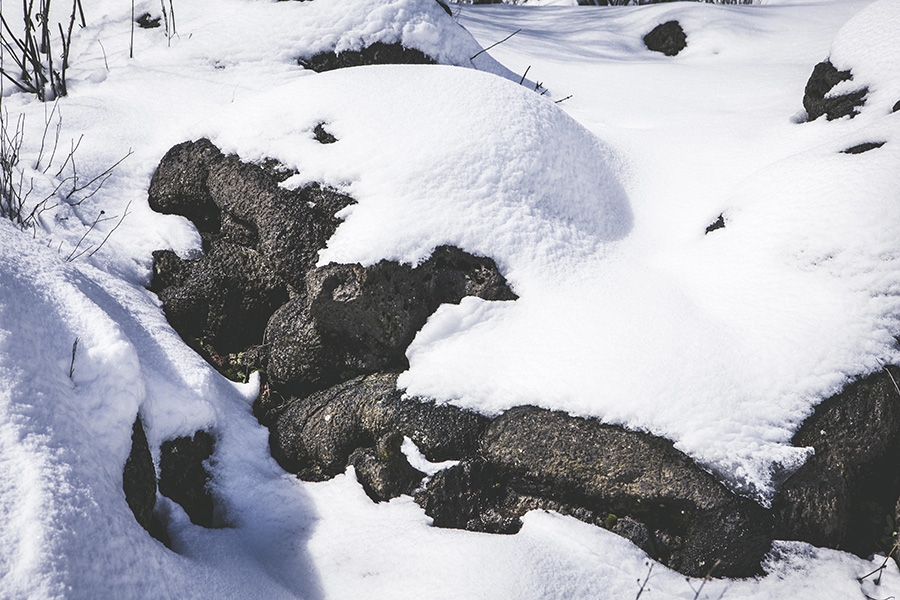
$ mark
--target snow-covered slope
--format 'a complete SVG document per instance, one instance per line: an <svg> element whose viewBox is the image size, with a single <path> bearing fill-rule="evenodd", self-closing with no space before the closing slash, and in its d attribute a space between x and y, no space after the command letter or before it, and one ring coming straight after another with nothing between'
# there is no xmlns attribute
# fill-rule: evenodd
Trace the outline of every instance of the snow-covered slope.
<svg viewBox="0 0 900 600"><path fill-rule="evenodd" d="M170 248L185 256L199 250L199 238L185 220L151 213L145 193L156 163L172 144L204 136L249 160L275 157L300 172L289 184L323 180L356 198L320 261L423 260L437 244L450 243L495 258L521 299L500 305L473 299L439 309L408 351L411 368L400 380L410 391L493 413L524 402L562 409L662 434L736 487L768 499L774 465L796 465L806 451L788 446L792 432L817 401L850 379L895 360L900 257L900 115L889 111L900 95L896 58L900 11L893 0L778 3L742 8L680 3L638 8L556 7L453 7L483 47L523 29L491 52L511 73L481 54L471 70L447 66L372 66L316 75L297 67L296 57L330 47L352 48L373 40L412 43L448 64L464 65L480 46L431 0L374 0L313 3L202 0L175 5L178 36L138 29L130 60L130 8L113 1L84 3L89 25L74 38L69 96L60 101L61 147L85 134L75 155L80 179L89 179L134 149L93 197L43 213L39 227L26 233L0 222L0 597L137 598L405 598L621 598L635 595L648 570L643 553L613 534L556 515L533 512L515 537L434 529L409 497L372 505L350 472L327 483L304 483L283 472L268 455L267 434L249 411L257 387L229 384L187 348L167 324L148 283L151 250ZM178 506L161 498L175 553L146 535L127 508L121 486L134 416L141 413L152 445L199 428L213 428L219 441L212 462L219 529L194 527ZM879 586L855 580L882 563L800 544L780 543L760 580L708 583L701 598L882 598L900 591L900 574L891 562ZM872 91L858 118L802 123L802 90L814 64L828 56ZM3 108L27 119L23 165L40 199L70 173L27 169L37 159L47 107L6 87ZM677 17L688 33L688 48L674 59L652 54L639 41L653 25ZM657 564L649 577L652 597L695 598L691 583ZM325 146L313 141L311 129L324 120L339 142ZM886 141L882 148L856 156L839 152L865 141ZM529 65L528 78L551 89L543 97L518 81ZM726 228L705 233L721 213ZM160 10L148 0L135 13Z"/></svg>

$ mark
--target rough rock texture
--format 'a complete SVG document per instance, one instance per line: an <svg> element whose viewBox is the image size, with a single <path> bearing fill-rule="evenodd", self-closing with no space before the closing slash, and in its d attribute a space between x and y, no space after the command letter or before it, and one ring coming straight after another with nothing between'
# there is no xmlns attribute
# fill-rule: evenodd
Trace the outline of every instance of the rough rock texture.
<svg viewBox="0 0 900 600"><path fill-rule="evenodd" d="M411 399L402 400L403 393L396 388L397 375L388 373L360 377L306 397L292 400L281 410L271 431L270 443L273 455L284 468L308 480L322 480L344 472L352 454L358 449L370 449L399 470L411 468L403 455L399 453L399 436L409 437L429 460L436 462L470 456L477 451L478 437L488 424L486 417L451 406ZM374 489L378 487L361 468L356 472L364 486ZM382 500L411 490L401 485L397 493L380 491L376 494ZM357 464L365 457L356 457Z"/></svg>
<svg viewBox="0 0 900 600"><path fill-rule="evenodd" d="M181 505L194 524L209 527L213 527L213 499L207 487L210 477L205 464L214 451L214 438L208 433L202 430L197 432L191 437L182 437L163 443L161 447L159 486L160 493Z"/></svg>
<svg viewBox="0 0 900 600"><path fill-rule="evenodd" d="M865 143L859 144L848 148L840 152L847 154L859 154L882 147L886 142L867 142Z"/></svg>
<svg viewBox="0 0 900 600"><path fill-rule="evenodd" d="M152 458L140 416L138 416L133 424L132 441L132 447L123 469L123 488L127 504L132 511L138 523L154 537L168 546L169 541L165 529L156 517L154 511L156 501L157 483L156 474Z"/></svg>
<svg viewBox="0 0 900 600"><path fill-rule="evenodd" d="M306 278L306 293L282 307L270 320L265 334L269 346L268 373L275 385L303 394L347 380L357 375L407 367L405 351L432 312L442 303L457 303L465 296L475 296L488 300L509 300L516 299L492 260L470 255L455 247L438 247L429 259L416 268L387 261L365 268L357 264L332 264L311 271Z"/></svg>
<svg viewBox="0 0 900 600"><path fill-rule="evenodd" d="M434 64L435 60L417 49L404 47L399 43L387 44L380 42L375 43L359 51L344 51L338 54L331 52L324 52L308 58L299 58L298 63L305 68L318 72L322 72L342 68L368 65L385 64Z"/></svg>
<svg viewBox="0 0 900 600"><path fill-rule="evenodd" d="M669 56L675 56L687 46L687 37L683 29L678 21L673 20L658 25L643 38L644 43L649 50L659 52Z"/></svg>
<svg viewBox="0 0 900 600"><path fill-rule="evenodd" d="M671 442L653 436L541 409L527 406L511 409L493 421L481 438L481 458L435 476L426 491L417 496L436 524L488 531L515 531L517 518L532 508L554 509L596 524L603 524L632 539L660 561L683 573L704 577L718 560L717 576L747 576L759 571L760 558L769 550L772 534L771 519L765 510L749 500L739 498L672 446Z"/></svg>
<svg viewBox="0 0 900 600"><path fill-rule="evenodd" d="M894 529L886 519L894 515L900 491L900 395L890 374L885 370L866 377L848 386L839 394L824 401L804 423L793 439L793 445L814 447L815 452L802 467L786 480L773 506L779 537L849 551L864 557L875 551L888 551L893 543L890 535ZM900 368L887 366L896 377L900 377Z"/></svg>
<svg viewBox="0 0 900 600"><path fill-rule="evenodd" d="M268 318L293 295L304 292L306 272L314 267L318 252L340 223L334 214L354 201L350 198L315 185L293 191L283 189L277 184L288 174L274 165L256 165L240 162L236 157L223 155L208 139L176 145L165 155L152 179L149 194L150 207L160 212L185 216L196 225L203 239L204 256L191 260L182 259L169 251L154 252L154 276L150 287L159 295L169 321L187 342L208 356L215 363L227 362L223 355L240 352L261 343Z"/></svg>
<svg viewBox="0 0 900 600"><path fill-rule="evenodd" d="M209 243L203 256L194 260L183 260L170 251L154 251L154 277L150 288L158 294L169 322L190 345L198 339L213 352L224 354L239 352L252 345L260 343L268 321L272 314L289 299L288 288L284 280L276 274L267 261L255 250L223 240L216 240Z"/></svg>
<svg viewBox="0 0 900 600"><path fill-rule="evenodd" d="M377 441L374 448L358 448L350 456L348 462L354 467L357 477L367 494L376 502L385 501L403 494L410 494L418 487L425 475L411 466L401 451L402 436L396 433L386 435Z"/></svg>
<svg viewBox="0 0 900 600"><path fill-rule="evenodd" d="M853 92L839 95L828 95L834 86L843 81L852 80L851 70L839 71L827 60L816 65L806 85L803 102L809 121L815 120L824 114L829 121L846 116L852 117L858 114L858 109L865 104L865 98L868 92L868 88L864 87Z"/></svg>
<svg viewBox="0 0 900 600"><path fill-rule="evenodd" d="M312 185L296 190L287 190L278 185L288 174L272 166L264 166L241 162L236 156L224 156L209 140L202 139L196 142L186 142L173 147L162 159L151 181L149 196L150 207L159 212L182 215L190 219L204 236L204 242L223 240L255 250L288 285L302 290L305 273L315 265L318 252L333 234L340 222L333 214L353 203L352 199L331 190Z"/></svg>

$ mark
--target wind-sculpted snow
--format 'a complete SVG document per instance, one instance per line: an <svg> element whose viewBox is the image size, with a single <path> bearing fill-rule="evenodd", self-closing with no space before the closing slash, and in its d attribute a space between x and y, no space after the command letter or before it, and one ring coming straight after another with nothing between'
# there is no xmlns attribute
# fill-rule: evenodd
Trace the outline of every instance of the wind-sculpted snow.
<svg viewBox="0 0 900 600"><path fill-rule="evenodd" d="M35 232L0 228L0 598L632 598L648 570L648 555L607 531L553 514L530 512L514 537L437 529L409 497L373 504L350 471L324 483L305 483L284 472L269 455L268 433L249 412L257 388L226 383L182 343L147 290L152 250L168 247L183 257L200 251L200 238L181 217L154 215L144 202L153 169L172 144L208 136L246 160L272 157L300 170L291 185L320 180L358 199L319 260L420 262L436 245L451 244L495 258L520 299L503 305L470 298L438 310L414 341L400 385L414 393L493 413L524 402L600 418L661 434L738 488L766 498L774 478L806 456L788 440L816 402L896 356L900 243L900 125L895 28L900 4L893 0L785 0L747 8L673 2L649 7L453 7L477 44L431 0L274 2L242 0L175 2L178 36L137 28L130 53L131 6L118 0L85 3L87 28L75 28L60 148L85 133L76 164L91 177L134 148L101 191L80 206L81 221L67 209L47 213ZM211 467L215 530L194 526L178 505L159 499L174 549L157 544L136 522L125 501L121 478L135 415L140 412L154 453L164 440L205 428L217 437ZM879 585L862 577L883 562L781 541L765 563L767 578L708 582L701 598L887 598L900 590L897 568L889 562ZM545 82L561 105L516 84L466 67L368 67L316 75L296 63L310 52L382 41L407 44L446 62L471 67L470 56L522 27L522 31L489 52L511 70ZM814 65L828 57L870 91L856 118L800 123L802 89ZM101 250L67 265L65 258L101 209L119 216L131 201L130 214ZM662 19L682 22L691 44L675 58L650 54L640 40ZM2 105L39 137L45 107L6 86ZM695 597L684 577L655 563L646 597ZM313 132L320 123L337 141L323 146ZM141 1L135 9L159 17L159 2ZM882 143L861 155L840 153L864 143ZM23 151L33 160L40 142L29 135ZM474 66L494 71L484 53ZM724 226L705 234L721 214ZM72 344L79 340L71 379Z"/></svg>

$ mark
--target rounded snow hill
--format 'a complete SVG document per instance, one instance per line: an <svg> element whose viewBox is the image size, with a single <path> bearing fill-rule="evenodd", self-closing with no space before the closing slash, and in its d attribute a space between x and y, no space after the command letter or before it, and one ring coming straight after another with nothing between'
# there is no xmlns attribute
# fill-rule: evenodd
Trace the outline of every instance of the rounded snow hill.
<svg viewBox="0 0 900 600"><path fill-rule="evenodd" d="M467 68L408 65L361 67L308 76L232 107L213 141L226 152L235 152L247 161L274 158L299 171L286 185L317 181L343 189L359 202L343 211L344 222L321 255L320 262L357 262L368 265L385 258L415 264L427 258L436 246L448 243L495 259L520 293L553 273L567 270L575 258L593 253L602 242L623 238L631 228L631 214L612 151L544 96L502 78ZM313 129L320 123L338 142L324 145L313 140Z"/></svg>

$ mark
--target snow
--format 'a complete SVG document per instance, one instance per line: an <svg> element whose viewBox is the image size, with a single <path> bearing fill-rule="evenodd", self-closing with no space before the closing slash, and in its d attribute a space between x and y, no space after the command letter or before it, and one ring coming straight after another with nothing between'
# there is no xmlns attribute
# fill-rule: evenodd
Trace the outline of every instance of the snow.
<svg viewBox="0 0 900 600"><path fill-rule="evenodd" d="M432 0L338 0L301 3L199 0L175 5L178 34L169 41L161 30L136 30L131 59L130 6L97 0L73 41L69 96L59 101L60 151L49 170L35 169L44 122L57 123L44 105L4 87L3 110L25 115L24 169L35 182L34 203L68 181L62 165L71 140L84 136L75 154L82 182L127 157L92 196L43 212L37 227L24 233L0 221L0 598L120 598L625 598L635 595L652 562L632 544L603 530L552 513L530 512L515 537L436 529L409 496L374 505L351 471L328 482L304 483L281 470L268 453L268 433L250 414L259 381L240 386L226 381L182 343L148 290L152 250L169 248L186 257L199 251L199 236L184 219L152 213L145 194L156 163L172 144L205 136L248 161L272 156L299 171L286 185L322 180L356 198L319 261L420 261L445 242L495 259L520 298L496 304L472 298L439 308L408 350L410 367L399 383L410 393L493 413L528 402L664 435L730 485L764 503L772 497L774 471L799 465L808 452L788 445L791 435L815 404L851 379L896 360L900 279L900 119L889 110L900 97L900 5L891 0L824 0L732 7L682 3L612 9L568 6L453 6L454 19ZM141 530L124 502L121 473L138 413L157 456L160 442L204 428L214 430L218 444L211 463L218 529L194 527L178 505L160 498L175 553ZM883 563L798 543L778 542L760 579L708 582L700 598L881 598L900 592L900 571L889 561L879 587L863 576ZM857 118L803 123L801 93L814 64L828 57L871 91ZM374 41L399 42L437 57L438 66L378 66L314 74L297 67L296 58L333 48L357 49ZM677 18L688 33L688 48L674 59L646 51L639 38L657 23ZM654 563L648 597L695 598L695 582ZM312 129L322 121L339 142L325 146L313 141ZM870 140L887 142L881 149L854 156L839 151ZM521 28L519 33L472 61L473 54ZM150 0L137 3L136 14L160 10ZM727 227L705 234L721 213Z"/></svg>

